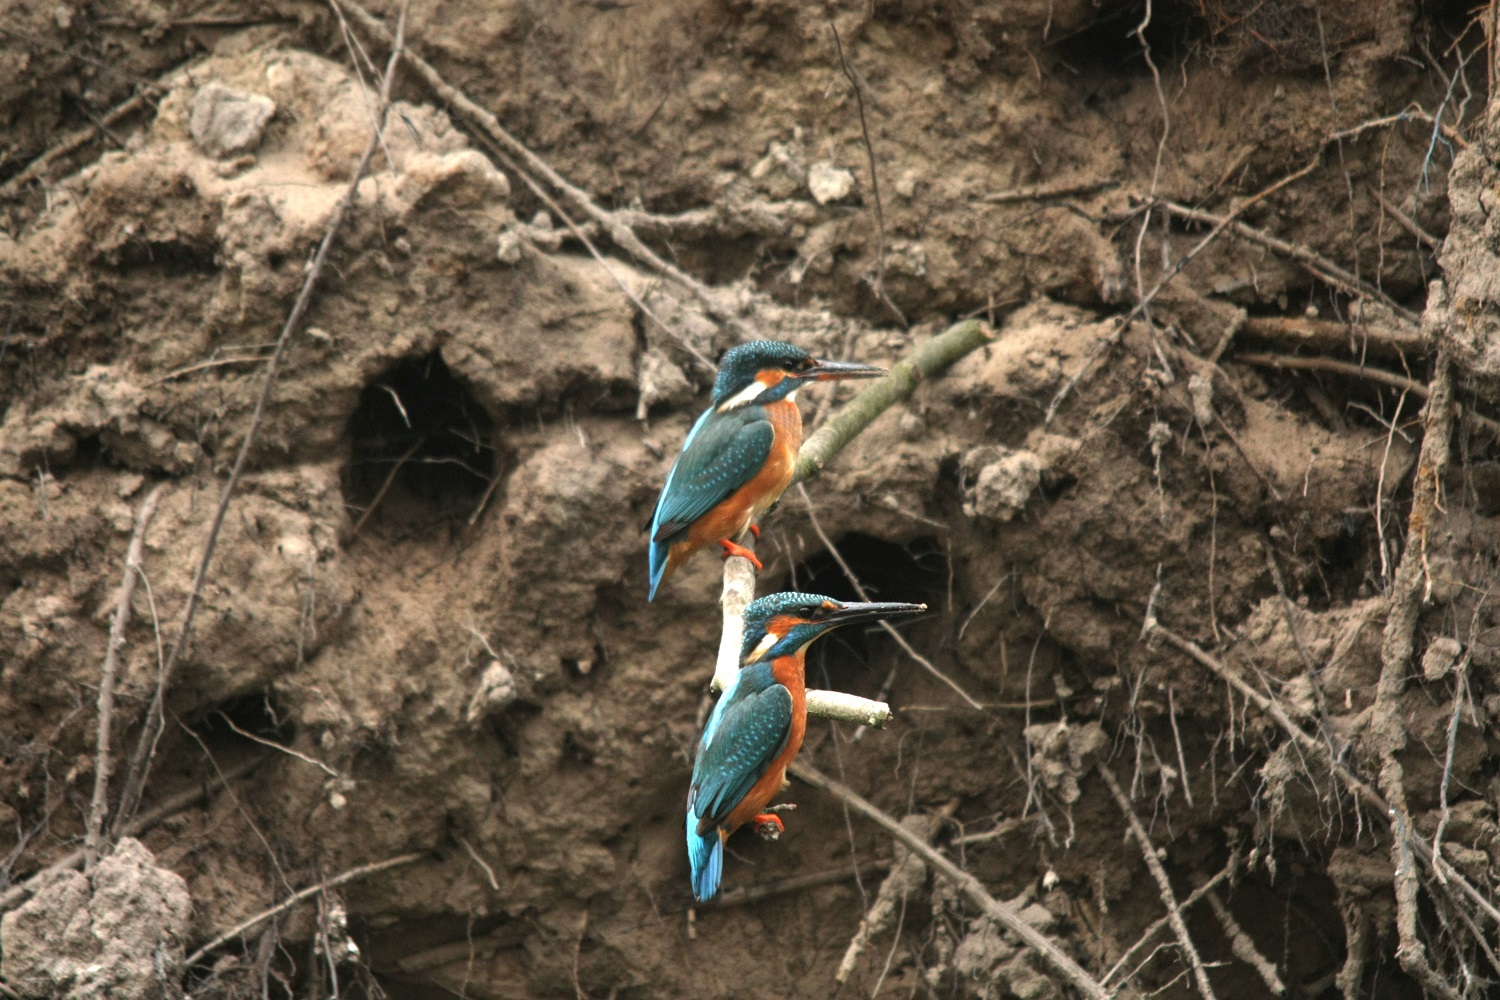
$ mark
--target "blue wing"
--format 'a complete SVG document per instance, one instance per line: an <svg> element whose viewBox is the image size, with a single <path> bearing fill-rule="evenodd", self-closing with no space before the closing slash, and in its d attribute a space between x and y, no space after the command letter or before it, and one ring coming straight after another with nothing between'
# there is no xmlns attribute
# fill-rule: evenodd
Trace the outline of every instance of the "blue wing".
<svg viewBox="0 0 1500 1000"><path fill-rule="evenodd" d="M706 830L723 823L786 746L792 723L792 697L789 689L775 681L766 663L742 670L709 721L695 764L689 795L689 813L699 829Z"/></svg>
<svg viewBox="0 0 1500 1000"><path fill-rule="evenodd" d="M771 452L775 433L762 408L754 406L722 415L712 408L704 412L695 424L667 478L652 518L649 555L650 579L648 600L653 600L666 569L670 546L697 520L752 479L764 465Z"/></svg>
<svg viewBox="0 0 1500 1000"><path fill-rule="evenodd" d="M695 898L703 902L717 893L722 873L723 841L718 826L741 800L785 746L791 730L791 696L789 690L775 681L768 664L760 664L740 671L711 714L700 745L689 793L685 831Z"/></svg>
<svg viewBox="0 0 1500 1000"><path fill-rule="evenodd" d="M770 456L775 434L761 407L748 407L742 410L720 415L710 409L696 424L666 481L653 518L651 536L653 542L667 542L751 480L762 468Z"/></svg>

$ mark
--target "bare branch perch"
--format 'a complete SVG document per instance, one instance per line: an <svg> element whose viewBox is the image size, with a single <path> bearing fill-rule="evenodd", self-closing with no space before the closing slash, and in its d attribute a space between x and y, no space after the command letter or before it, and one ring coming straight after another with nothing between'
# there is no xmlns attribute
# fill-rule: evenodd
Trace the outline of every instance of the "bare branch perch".
<svg viewBox="0 0 1500 1000"><path fill-rule="evenodd" d="M874 821L961 890L988 915L1018 937L1026 945L1036 951L1049 966L1068 980L1083 994L1095 1000L1110 1000L1111 995L1052 940L1022 919L1014 909L995 899L978 880L932 847L921 837L847 787L805 763L795 762L790 769L793 776L842 800L853 810Z"/></svg>
<svg viewBox="0 0 1500 1000"><path fill-rule="evenodd" d="M965 356L995 339L993 331L978 318L961 322L919 347L906 359L896 365L887 377L874 382L843 406L838 413L803 443L797 466L797 481L804 481L813 477L841 450L882 413L896 403L909 398L922 381L941 373Z"/></svg>
<svg viewBox="0 0 1500 1000"><path fill-rule="evenodd" d="M961 322L917 348L909 357L896 365L889 376L877 381L846 403L832 419L804 442L798 459L797 480L802 482L814 476L859 433L892 405L910 397L920 382L946 370L963 357L992 340L994 335L988 326L975 318ZM721 601L724 623L711 689L722 692L738 671L743 632L743 612L755 595L755 576L749 560L733 556L725 561ZM808 691L808 713L876 728L882 728L893 716L887 704L840 692Z"/></svg>

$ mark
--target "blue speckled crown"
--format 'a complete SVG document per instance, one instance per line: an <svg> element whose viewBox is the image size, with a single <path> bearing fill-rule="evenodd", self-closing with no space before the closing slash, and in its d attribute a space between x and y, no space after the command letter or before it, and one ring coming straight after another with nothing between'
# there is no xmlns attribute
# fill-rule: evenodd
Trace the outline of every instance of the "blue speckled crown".
<svg viewBox="0 0 1500 1000"><path fill-rule="evenodd" d="M731 348L721 359L712 397L712 404L718 406L750 385L759 371L777 368L794 371L811 357L807 352L789 343L776 341L754 341Z"/></svg>
<svg viewBox="0 0 1500 1000"><path fill-rule="evenodd" d="M823 609L824 603L833 599L819 595L796 592L780 592L759 598L750 603L745 610L741 661L748 657L764 637L771 619L782 614L794 613L801 617L811 618Z"/></svg>

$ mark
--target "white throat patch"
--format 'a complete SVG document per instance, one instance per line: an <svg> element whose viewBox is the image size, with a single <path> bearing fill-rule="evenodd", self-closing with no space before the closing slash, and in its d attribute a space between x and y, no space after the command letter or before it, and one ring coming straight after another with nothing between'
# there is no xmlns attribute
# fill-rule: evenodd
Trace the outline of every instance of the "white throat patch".
<svg viewBox="0 0 1500 1000"><path fill-rule="evenodd" d="M758 380L754 380L739 392L718 406L718 412L724 413L749 404L768 388L765 384Z"/></svg>
<svg viewBox="0 0 1500 1000"><path fill-rule="evenodd" d="M746 663L753 663L758 661L762 658L775 646L779 639L776 635L768 632L754 649L746 660Z"/></svg>

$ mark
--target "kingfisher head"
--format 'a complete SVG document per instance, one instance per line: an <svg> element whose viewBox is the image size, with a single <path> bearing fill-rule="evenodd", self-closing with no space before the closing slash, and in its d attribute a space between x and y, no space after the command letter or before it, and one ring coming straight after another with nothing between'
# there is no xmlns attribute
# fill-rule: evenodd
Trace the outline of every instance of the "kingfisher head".
<svg viewBox="0 0 1500 1000"><path fill-rule="evenodd" d="M925 612L926 604L841 602L825 596L794 592L782 592L760 598L750 603L744 614L744 630L741 661L743 666L794 654L825 634L842 625L908 616Z"/></svg>
<svg viewBox="0 0 1500 1000"><path fill-rule="evenodd" d="M765 404L789 397L805 382L876 377L886 374L886 369L863 364L816 359L796 345L777 341L754 341L731 348L721 360L712 396L712 405L720 411L727 411L752 403Z"/></svg>

